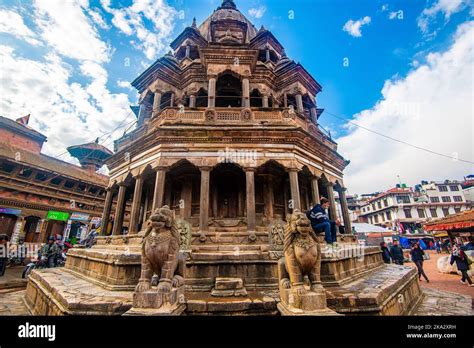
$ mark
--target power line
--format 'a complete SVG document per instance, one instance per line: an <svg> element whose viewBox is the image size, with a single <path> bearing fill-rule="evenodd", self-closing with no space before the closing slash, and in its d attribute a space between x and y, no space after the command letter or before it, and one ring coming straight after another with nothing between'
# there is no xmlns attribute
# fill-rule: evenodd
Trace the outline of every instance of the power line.
<svg viewBox="0 0 474 348"><path fill-rule="evenodd" d="M362 129L393 141L412 147L416 149L440 156L453 160L453 156L446 155L429 149L412 144L399 139L394 138L392 137L376 131L360 125L345 117L339 116L325 110L325 113L342 120L347 122L350 124ZM458 158L455 160L462 162L468 163L470 164L474 164L474 162L464 159Z"/></svg>

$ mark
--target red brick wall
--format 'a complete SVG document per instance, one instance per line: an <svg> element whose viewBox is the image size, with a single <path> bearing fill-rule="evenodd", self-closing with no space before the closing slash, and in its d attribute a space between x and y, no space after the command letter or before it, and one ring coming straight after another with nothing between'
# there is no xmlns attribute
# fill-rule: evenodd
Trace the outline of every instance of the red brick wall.
<svg viewBox="0 0 474 348"><path fill-rule="evenodd" d="M42 143L33 140L27 137L23 136L19 134L12 133L11 131L4 129L0 129L0 141L5 142L13 146L32 152L37 153L41 153Z"/></svg>

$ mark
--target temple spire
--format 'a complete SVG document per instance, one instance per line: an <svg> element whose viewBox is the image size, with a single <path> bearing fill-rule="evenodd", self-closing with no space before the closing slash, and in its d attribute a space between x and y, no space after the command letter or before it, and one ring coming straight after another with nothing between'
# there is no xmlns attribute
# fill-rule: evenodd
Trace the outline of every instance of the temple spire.
<svg viewBox="0 0 474 348"><path fill-rule="evenodd" d="M192 24L192 28L198 29L197 28L196 19L194 16Z"/></svg>
<svg viewBox="0 0 474 348"><path fill-rule="evenodd" d="M220 8L235 9L237 8L233 0L223 0L222 5L221 4Z"/></svg>

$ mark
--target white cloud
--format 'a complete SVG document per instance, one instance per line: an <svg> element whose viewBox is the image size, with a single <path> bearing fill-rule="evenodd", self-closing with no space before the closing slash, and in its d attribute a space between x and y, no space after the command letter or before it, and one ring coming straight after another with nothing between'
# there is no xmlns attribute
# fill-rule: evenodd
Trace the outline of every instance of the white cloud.
<svg viewBox="0 0 474 348"><path fill-rule="evenodd" d="M442 53L431 53L426 56L426 63L411 71L406 77L396 80L386 81L382 91L383 98L372 108L358 113L354 118L354 123L397 139L453 157L453 159L441 157L387 139L350 125L348 135L338 139L339 150L343 156L352 161L346 170L345 181L351 192L371 192L386 189L395 185L398 174L409 186L418 183L423 179L430 180L458 179L474 170L474 165L454 160L458 158L474 162L473 113L473 87L472 83L474 51L474 22L469 22L459 26L451 47Z"/></svg>
<svg viewBox="0 0 474 348"><path fill-rule="evenodd" d="M395 19L397 15L397 12L390 12L389 17L390 20Z"/></svg>
<svg viewBox="0 0 474 348"><path fill-rule="evenodd" d="M6 10L0 9L0 32L11 34L17 38L25 41L32 45L36 46L41 44L37 37L25 24L23 18L17 13L11 10Z"/></svg>
<svg viewBox="0 0 474 348"><path fill-rule="evenodd" d="M127 94L112 94L106 89L107 73L99 64L89 61L82 64L80 68L83 74L91 78L91 82L87 84L72 83L68 82L72 76L72 67L64 63L56 53L49 53L42 62L25 58L17 54L10 46L0 46L0 59L3 65L3 73L0 79L0 114L14 119L20 115L31 113L30 125L48 136L48 140L45 146L45 152L51 155L56 155L63 152L67 146L90 141L94 138L115 128L126 120L130 122L134 120L133 116L129 115L129 101ZM110 147L112 139L118 138L123 133L123 128L116 131L105 144Z"/></svg>
<svg viewBox="0 0 474 348"><path fill-rule="evenodd" d="M462 11L469 4L469 0L435 0L432 4L432 6L427 8L423 10L422 14L417 18L417 22L418 26L424 34L428 34L430 24L436 20L436 18L439 14L443 14L446 22L449 21L452 14Z"/></svg>
<svg viewBox="0 0 474 348"><path fill-rule="evenodd" d="M343 29L345 31L350 35L354 37L360 37L363 35L362 34L361 30L362 26L367 25L371 22L371 18L368 16L366 16L356 21L350 20L349 20L344 24Z"/></svg>
<svg viewBox="0 0 474 348"><path fill-rule="evenodd" d="M87 60L99 62L107 62L110 58L110 48L100 38L95 28L89 21L83 10L88 5L88 1L71 0L73 1L46 0L37 0L34 2L35 18L41 37L60 54L69 58L80 60Z"/></svg>
<svg viewBox="0 0 474 348"><path fill-rule="evenodd" d="M389 5L387 4L383 4L381 10L383 12L388 11L389 7Z"/></svg>
<svg viewBox="0 0 474 348"><path fill-rule="evenodd" d="M266 7L265 6L261 6L257 8L252 8L248 10L248 12L250 16L258 19L259 18L263 17L266 11Z"/></svg>
<svg viewBox="0 0 474 348"><path fill-rule="evenodd" d="M99 11L97 10L89 9L87 12L94 22L96 24L102 29L106 29L106 30L110 29L110 27L106 22Z"/></svg>
<svg viewBox="0 0 474 348"><path fill-rule="evenodd" d="M118 81L117 79L117 86L121 88L125 88L127 89L134 90L134 89L131 85L129 81L127 81L119 79Z"/></svg>
<svg viewBox="0 0 474 348"><path fill-rule="evenodd" d="M169 43L172 38L172 34L176 17L181 16L183 13L170 6L163 0L134 0L130 7L112 8L110 4L110 0L102 0L102 5L105 10L113 15L112 24L123 33L128 36L133 36L137 40L130 40L136 48L143 50L145 55L149 60L156 59L158 54L165 52ZM153 24L153 30L149 31L145 25L145 20Z"/></svg>

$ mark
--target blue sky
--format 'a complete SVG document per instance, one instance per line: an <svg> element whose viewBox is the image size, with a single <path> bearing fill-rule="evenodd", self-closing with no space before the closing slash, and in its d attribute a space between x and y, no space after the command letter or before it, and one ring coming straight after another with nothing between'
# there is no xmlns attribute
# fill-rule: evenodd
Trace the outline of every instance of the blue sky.
<svg viewBox="0 0 474 348"><path fill-rule="evenodd" d="M425 179L461 178L472 170L472 164L445 159L449 170L435 170L439 157L394 144L381 154L377 141L385 147L388 141L373 134L348 126L347 122L329 114L336 114L375 130L425 148L472 161L472 134L463 134L461 143L447 138L436 125L423 134L406 130L437 119L423 109L412 124L394 120L393 109L390 115L377 113L377 105L386 100L391 91L415 88L409 95L416 94L419 89L410 85L413 77L422 76L425 67L430 71L433 82L425 81L430 86L443 81L436 77L451 50L456 51L468 62L467 70L451 71L453 76L472 71L472 57L455 49L465 34L472 39L472 3L464 0L412 0L408 1L348 0L235 0L238 7L258 28L263 25L273 33L286 49L289 57L303 64L323 87L323 91L318 97L318 106L327 109L320 122L340 143L340 152L352 161L347 173L348 181L359 191L386 189L396 183L396 175L400 175L409 185ZM103 135L101 141L108 146L133 122L133 116L128 111L126 105L137 102L137 94L128 84L169 49L168 44L196 17L199 26L220 4L221 0L130 0L116 1L58 0L25 2L17 0L3 0L0 6L0 43L2 50L0 84L4 97L0 104L0 114L13 118L32 113L32 126L44 132L50 139L44 151L70 161L63 153L66 146ZM385 164L391 168L402 168L397 172L378 169L379 176L386 178L371 185L360 184L370 166L387 160L387 153L398 153L403 151L414 152L429 159L428 171L422 168L404 175L403 167L417 165L417 157L406 163L402 160ZM417 106L441 102L434 92L410 101L405 98L396 102ZM462 112L457 116L460 124L468 122L472 129L472 103L463 98ZM359 146L362 140L369 139L370 147ZM434 137L454 146L442 146ZM450 109L448 105L438 105L436 109ZM17 98L25 92L32 98ZM467 83L467 92L472 92L472 84ZM441 55L438 61L430 61L437 55ZM357 152L353 149L357 140Z"/></svg>

